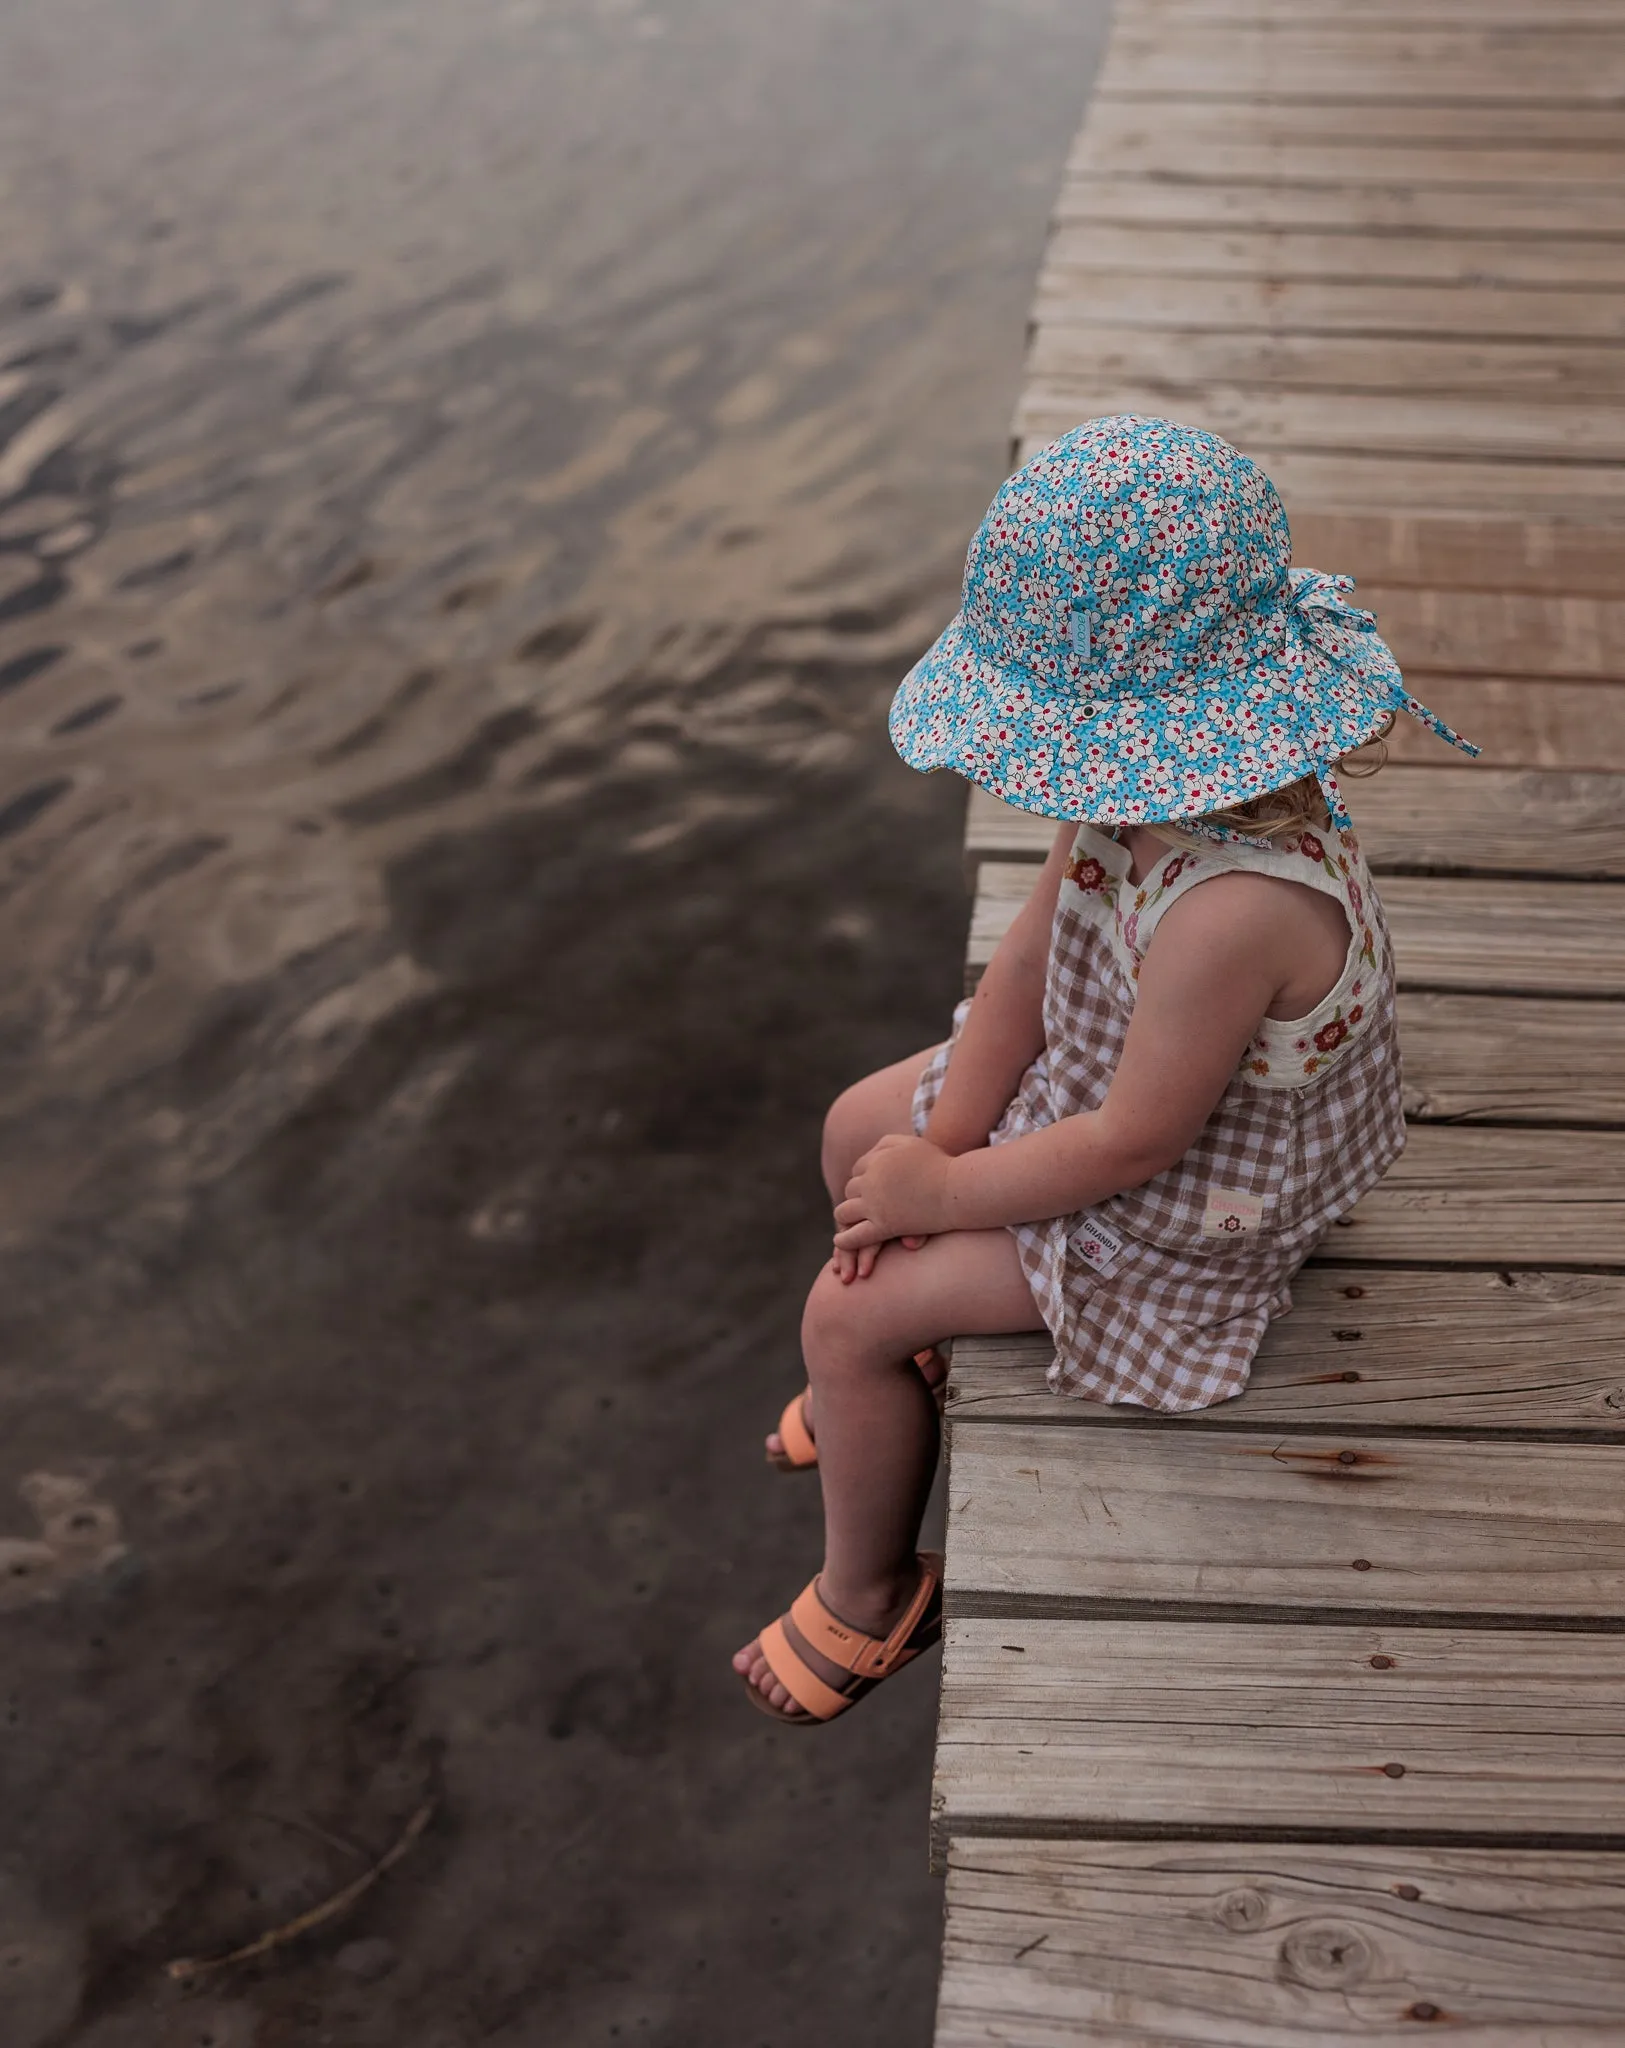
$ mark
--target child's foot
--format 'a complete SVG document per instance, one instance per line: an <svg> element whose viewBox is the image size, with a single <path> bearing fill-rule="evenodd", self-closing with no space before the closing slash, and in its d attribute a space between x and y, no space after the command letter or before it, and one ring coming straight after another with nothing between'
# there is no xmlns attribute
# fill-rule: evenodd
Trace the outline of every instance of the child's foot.
<svg viewBox="0 0 1625 2048"><path fill-rule="evenodd" d="M827 1600L821 1577L813 1586L830 1617L862 1634L884 1640L901 1619L921 1589L921 1571L917 1567L895 1582L872 1589L846 1593L838 1603ZM800 1721L815 1718L805 1712L769 1665L759 1636L734 1655L732 1668L760 1694L763 1703L787 1720ZM853 1673L812 1646L789 1613L780 1622L791 1647L809 1670L835 1692L848 1693L869 1689L854 1685Z"/></svg>
<svg viewBox="0 0 1625 2048"><path fill-rule="evenodd" d="M940 1397L948 1372L948 1364L941 1351L933 1347L915 1354L914 1360L927 1384ZM781 1431L774 1428L765 1438L765 1448L768 1462L781 1467L791 1462L793 1454L787 1447ZM800 1398L800 1411L809 1441L815 1441L812 1389L808 1387Z"/></svg>

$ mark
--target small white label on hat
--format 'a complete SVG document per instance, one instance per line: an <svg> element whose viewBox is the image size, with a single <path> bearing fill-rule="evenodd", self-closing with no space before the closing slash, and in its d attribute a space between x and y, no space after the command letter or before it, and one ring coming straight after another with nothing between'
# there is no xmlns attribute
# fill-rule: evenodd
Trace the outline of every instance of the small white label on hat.
<svg viewBox="0 0 1625 2048"><path fill-rule="evenodd" d="M1202 1228L1204 1235L1231 1236L1257 1233L1261 1227L1263 1218L1263 1202L1260 1196L1246 1192L1213 1187L1208 1192L1203 1215Z"/></svg>
<svg viewBox="0 0 1625 2048"><path fill-rule="evenodd" d="M1069 1244L1082 1261L1098 1272L1104 1272L1121 1256L1125 1242L1121 1234L1105 1224L1096 1212L1087 1212L1081 1224L1070 1235Z"/></svg>
<svg viewBox="0 0 1625 2048"><path fill-rule="evenodd" d="M1070 613L1069 624L1069 635L1072 652L1082 660L1090 660L1092 651L1093 614L1075 607Z"/></svg>

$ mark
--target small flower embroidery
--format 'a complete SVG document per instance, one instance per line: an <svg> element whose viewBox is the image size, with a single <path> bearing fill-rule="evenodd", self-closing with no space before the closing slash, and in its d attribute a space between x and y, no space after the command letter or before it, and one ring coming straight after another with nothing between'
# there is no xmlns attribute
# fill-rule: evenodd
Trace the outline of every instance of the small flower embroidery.
<svg viewBox="0 0 1625 2048"><path fill-rule="evenodd" d="M1096 893L1103 890L1108 879L1105 867L1099 860L1091 856L1083 856L1070 861L1065 870L1065 877L1084 893Z"/></svg>
<svg viewBox="0 0 1625 2048"><path fill-rule="evenodd" d="M1246 1061L1247 1069L1255 1074L1262 1075L1267 1074L1270 1070L1268 1061L1262 1058L1256 1057Z"/></svg>
<svg viewBox="0 0 1625 2048"><path fill-rule="evenodd" d="M1299 840L1299 852L1316 861L1325 861L1325 850L1321 841L1311 833L1304 833Z"/></svg>
<svg viewBox="0 0 1625 2048"><path fill-rule="evenodd" d="M1321 1052L1331 1052L1347 1038L1349 1030L1349 1023L1341 1017L1335 1017L1314 1034L1314 1043Z"/></svg>
<svg viewBox="0 0 1625 2048"><path fill-rule="evenodd" d="M1347 1022L1351 1028L1360 1022L1364 1013L1362 1005L1356 1004L1349 1010Z"/></svg>

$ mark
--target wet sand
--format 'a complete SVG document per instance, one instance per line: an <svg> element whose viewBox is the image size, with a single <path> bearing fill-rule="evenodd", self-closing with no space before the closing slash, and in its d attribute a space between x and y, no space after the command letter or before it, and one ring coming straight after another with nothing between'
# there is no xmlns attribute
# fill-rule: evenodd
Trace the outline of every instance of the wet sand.
<svg viewBox="0 0 1625 2048"><path fill-rule="evenodd" d="M0 1908L7 2048L461 2048L612 2041L718 2048L928 2040L939 1929L925 1849L933 1683L920 1672L816 1739L776 1732L739 1699L726 1659L816 1562L817 1492L760 1464L759 1435L797 1380L798 1303L828 1238L814 1156L822 1106L844 1082L940 1033L959 981L961 789L896 763L882 721L894 681L951 610L963 541L1000 473L1045 214L1104 26L1104 7L1057 0L702 0L494 4L19 0L0 25ZM229 1949L347 1885L430 1799L429 1828L367 1899L292 1947L180 1991L163 1964Z"/></svg>

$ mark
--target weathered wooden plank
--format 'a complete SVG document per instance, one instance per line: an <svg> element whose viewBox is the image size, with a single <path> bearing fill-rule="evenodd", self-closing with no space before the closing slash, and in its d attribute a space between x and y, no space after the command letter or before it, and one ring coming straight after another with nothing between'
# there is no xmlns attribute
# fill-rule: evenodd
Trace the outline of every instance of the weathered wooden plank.
<svg viewBox="0 0 1625 2048"><path fill-rule="evenodd" d="M1365 854L1375 872L1528 874L1575 879L1625 879L1625 775L1392 765L1371 779L1345 778L1345 789ZM982 860L1043 861L1057 829L1056 821L1017 810L972 786L967 813L964 850L972 887Z"/></svg>
<svg viewBox="0 0 1625 2048"><path fill-rule="evenodd" d="M1334 1226L1326 1242L1327 1255L1343 1260L1462 1262L1490 1265L1625 1267L1625 1132L1617 1131L1413 1124L1405 1152L1371 1193Z"/></svg>
<svg viewBox="0 0 1625 2048"><path fill-rule="evenodd" d="M1612 2036L1625 2003L1625 1860L1601 1853L1414 1847L1068 1842L969 1838L949 1844L945 1958L936 2041L947 2048L1329 2048L1347 2040L1368 2048L1410 2048L1429 2020L1476 2048L1544 2048Z"/></svg>
<svg viewBox="0 0 1625 2048"><path fill-rule="evenodd" d="M1592 1273L1363 1268L1314 1263L1293 1280L1294 1312L1270 1325L1244 1395L1190 1416L1159 1418L1156 1432L1259 1427L1308 1431L1413 1429L1620 1434L1625 1431L1625 1279ZM1033 1421L1089 1427L1142 1424L1144 1413L1049 1393L1045 1376L1052 1352L1047 1336L962 1338L954 1344L947 1413L956 1430L989 1421Z"/></svg>
<svg viewBox="0 0 1625 2048"><path fill-rule="evenodd" d="M1472 1615L1589 1618L1600 1625L1625 1614L1625 1445L1358 1435L1284 1437L1278 1429L1174 1432L987 1423L957 1435L950 1467L948 1611L1019 1612L1035 1603L1176 1603L1188 1610L1245 1605L1287 1612L1362 1610L1439 1619Z"/></svg>
<svg viewBox="0 0 1625 2048"><path fill-rule="evenodd" d="M1240 21L1184 23L1176 36L1141 26L1133 16L1116 25L1098 76L1101 91L1177 95L1197 98L1314 99L1348 103L1370 99L1427 104L1565 103L1607 105L1625 97L1625 37L1618 24L1572 25L1562 34L1551 34L1533 17L1521 23L1363 34L1301 18L1257 24Z"/></svg>
<svg viewBox="0 0 1625 2048"><path fill-rule="evenodd" d="M1141 31L1152 27L1181 32L1192 23L1251 26L1315 24L1345 33L1384 38L1397 31L1494 25L1527 32L1535 25L1547 35L1588 27L1619 28L1618 0L1547 0L1536 15L1530 0L1419 0L1407 7L1394 0L1363 4L1361 0L1314 0L1312 13L1304 0L1132 0L1122 15Z"/></svg>
<svg viewBox="0 0 1625 2048"><path fill-rule="evenodd" d="M1394 99L1346 105L1322 97L1262 100L1243 91L1224 99L1138 92L1121 96L1096 84L1068 162L1129 164L1136 149L1154 149L1153 163L1190 169L1212 161L1228 146L1250 143L1260 148L1320 148L1334 166L1340 152L1425 152L1443 165L1487 152L1502 169L1494 181L1515 175L1524 154L1564 153L1575 165L1569 177L1608 180L1616 176L1619 153L1625 149L1625 107L1496 103L1436 104L1423 108Z"/></svg>
<svg viewBox="0 0 1625 2048"><path fill-rule="evenodd" d="M1041 408L1064 402L1074 386L1086 394L1103 384L1169 391L1204 390L1215 384L1332 394L1440 394L1508 399L1535 406L1605 402L1617 409L1625 390L1625 350L1610 344L1572 342L1560 337L1544 343L1487 339L1357 337L1176 331L1153 325L1114 325L1103 322L1086 328L1041 326L1029 355L1028 380ZM1625 233L1625 193L1614 197Z"/></svg>
<svg viewBox="0 0 1625 2048"><path fill-rule="evenodd" d="M1173 167L1142 174L1104 161L1070 170L1057 201L1054 220L1067 227L1086 223L1200 229L1294 230L1381 234L1394 231L1461 236L1582 235L1616 242L1625 237L1618 180L1589 183L1435 183L1382 177L1366 183L1357 169L1338 177L1327 172L1309 148L1279 159L1267 175L1244 181L1225 177L1214 164L1187 155ZM1406 159L1414 164L1423 152L1409 152Z"/></svg>
<svg viewBox="0 0 1625 2048"><path fill-rule="evenodd" d="M1272 276L1269 272L1213 275L1188 265L1183 271L1132 263L1114 264L1095 257L1090 262L1045 265L1033 313L1038 326L1083 326L1096 319L1119 325L1160 325L1188 332L1228 330L1265 333L1304 333L1523 339L1539 344L1558 333L1578 341L1609 341L1625 336L1625 290L1617 279L1563 292L1560 310L1539 292L1472 279L1452 285L1374 279Z"/></svg>
<svg viewBox="0 0 1625 2048"><path fill-rule="evenodd" d="M1625 886L1608 882L1490 881L1466 877L1387 875L1380 890L1393 936L1396 968L1403 987L1540 995L1553 991L1592 996L1625 996ZM1030 890L1035 872L1029 862L983 861L973 910L967 960L972 981L979 975Z"/></svg>
<svg viewBox="0 0 1625 2048"><path fill-rule="evenodd" d="M1396 969L1402 986L1442 989L1625 996L1625 885L1604 882L1510 881L1390 875L1383 878L1381 893L1393 936Z"/></svg>
<svg viewBox="0 0 1625 2048"><path fill-rule="evenodd" d="M1015 423L1019 434L1054 437L1082 419L1121 412L1172 418L1217 433L1246 450L1282 447L1335 452L1349 447L1406 456L1467 456L1471 459L1569 461L1589 468L1625 463L1625 426L1620 409L1602 401L1536 403L1531 397L1512 405L1479 395L1450 398L1441 392L1306 390L1262 388L1133 372L1114 379L1085 365L1079 374L1034 376L1024 388Z"/></svg>
<svg viewBox="0 0 1625 2048"><path fill-rule="evenodd" d="M1620 589L1625 527L1587 527L1547 521L1344 514L1306 511L1293 521L1294 557L1300 564L1331 567L1375 588L1536 593L1551 596L1580 595L1616 598Z"/></svg>
<svg viewBox="0 0 1625 2048"><path fill-rule="evenodd" d="M1267 468L1294 520L1306 506L1324 511L1379 512L1399 501L1421 516L1503 512L1523 516L1537 510L1554 521L1601 524L1625 517L1625 466L1608 464L1591 467L1582 463L1506 462L1437 456L1409 457L1377 450L1307 451L1249 443L1246 450ZM1014 438L1013 461L1025 462L1054 436L1050 432ZM1067 421L1068 428L1087 415Z"/></svg>
<svg viewBox="0 0 1625 2048"><path fill-rule="evenodd" d="M1416 674L1412 676L1413 687L1438 714L1480 745L1483 755L1475 765L1459 761L1464 772L1482 773L1504 768L1536 767L1570 771L1625 771L1625 689L1614 685L1541 681L1522 678ZM1407 718L1401 718L1389 743L1393 763L1441 765L1451 760L1432 733Z"/></svg>
<svg viewBox="0 0 1625 2048"><path fill-rule="evenodd" d="M1407 1115L1418 1120L1625 1125L1625 1005L1607 1002L1400 992L1398 1007Z"/></svg>
<svg viewBox="0 0 1625 2048"><path fill-rule="evenodd" d="M1326 184L1413 189L1494 187L1533 207L1548 193L1595 195L1617 190L1621 144L1590 146L1558 139L1521 141L1511 136L1498 146L1494 132L1506 109L1451 109L1454 115L1472 114L1472 125L1442 138L1433 127L1434 110L1386 109L1387 118L1373 124L1369 106L1352 109L1279 103L1248 107L1177 100L1114 100L1108 96L1094 102L1068 161L1067 179L1093 174L1186 177L1266 183ZM1316 132L1314 122L1327 116L1327 132ZM1549 126L1563 118L1549 113L1542 117Z"/></svg>
<svg viewBox="0 0 1625 2048"><path fill-rule="evenodd" d="M1056 228L1045 265L1046 291L1053 291L1056 278L1072 270L1106 269L1173 275L1384 284L1425 283L1434 288L1493 283L1530 290L1619 288L1620 279L1616 245L1581 236L1503 237L1248 228L1208 229L1093 223ZM1534 332L1548 334L1568 331L1562 308L1544 300L1535 313Z"/></svg>
<svg viewBox="0 0 1625 2048"><path fill-rule="evenodd" d="M1056 1836L1217 1829L1252 1838L1279 1828L1322 1839L1343 1832L1525 1837L1524 1846L1625 1837L1625 1634L1207 1622L962 1618L946 1626L936 1797L938 1834L1038 1831Z"/></svg>
<svg viewBox="0 0 1625 2048"><path fill-rule="evenodd" d="M1625 602L1590 596L1459 590L1386 589L1370 584L1361 586L1358 600L1377 615L1379 626L1405 670L1604 680L1625 679Z"/></svg>

